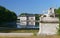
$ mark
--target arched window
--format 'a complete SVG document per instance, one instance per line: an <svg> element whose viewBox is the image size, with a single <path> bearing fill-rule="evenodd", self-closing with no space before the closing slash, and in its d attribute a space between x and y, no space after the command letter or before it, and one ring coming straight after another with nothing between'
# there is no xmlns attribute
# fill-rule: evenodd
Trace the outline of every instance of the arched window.
<svg viewBox="0 0 60 38"><path fill-rule="evenodd" d="M55 17L52 15L50 15L50 17Z"/></svg>
<svg viewBox="0 0 60 38"><path fill-rule="evenodd" d="M42 16L45 17L46 17L46 15Z"/></svg>

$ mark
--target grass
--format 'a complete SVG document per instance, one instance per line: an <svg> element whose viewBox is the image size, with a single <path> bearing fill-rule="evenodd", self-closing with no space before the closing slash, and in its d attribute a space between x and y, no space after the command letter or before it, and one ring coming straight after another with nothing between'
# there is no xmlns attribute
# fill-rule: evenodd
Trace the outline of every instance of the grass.
<svg viewBox="0 0 60 38"><path fill-rule="evenodd" d="M4 37L0 36L0 38L60 38L60 36L58 35L50 35L42 36L38 35L40 36L35 36L23 37L16 37L18 36L13 37L9 37L3 36Z"/></svg>
<svg viewBox="0 0 60 38"><path fill-rule="evenodd" d="M28 29L24 30L25 29L21 30L0 30L0 33L37 33L39 31L37 30L26 30Z"/></svg>
<svg viewBox="0 0 60 38"><path fill-rule="evenodd" d="M11 33L37 33L39 31L37 30L14 30L16 31L11 31Z"/></svg>
<svg viewBox="0 0 60 38"><path fill-rule="evenodd" d="M37 30L35 27L34 29L32 28L0 28L0 33L35 33L39 31L38 27Z"/></svg>

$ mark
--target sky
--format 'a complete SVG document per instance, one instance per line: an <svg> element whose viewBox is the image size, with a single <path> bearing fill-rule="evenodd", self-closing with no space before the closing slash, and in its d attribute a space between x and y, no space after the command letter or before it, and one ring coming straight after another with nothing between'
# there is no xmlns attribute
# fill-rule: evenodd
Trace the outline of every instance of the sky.
<svg viewBox="0 0 60 38"><path fill-rule="evenodd" d="M50 8L51 7L57 8L60 7L60 0L0 0L0 5L3 6L8 9L15 12L17 15L21 15L19 14L24 13L37 14L42 14L43 12L44 11Z"/></svg>

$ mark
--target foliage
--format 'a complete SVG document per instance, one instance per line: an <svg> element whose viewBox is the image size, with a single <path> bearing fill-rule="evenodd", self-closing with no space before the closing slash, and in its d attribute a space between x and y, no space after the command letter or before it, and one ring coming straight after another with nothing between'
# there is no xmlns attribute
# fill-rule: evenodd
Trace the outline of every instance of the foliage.
<svg viewBox="0 0 60 38"><path fill-rule="evenodd" d="M15 13L9 10L2 6L0 6L0 27L2 24L10 22L16 22L17 17ZM4 26L5 25L3 25L3 26Z"/></svg>
<svg viewBox="0 0 60 38"><path fill-rule="evenodd" d="M38 20L39 20L39 14L35 14L35 19Z"/></svg>
<svg viewBox="0 0 60 38"><path fill-rule="evenodd" d="M25 16L23 15L28 15L28 13L22 13L18 16L23 16L21 15Z"/></svg>
<svg viewBox="0 0 60 38"><path fill-rule="evenodd" d="M58 18L59 16L59 24L58 33L60 36L60 8L56 9L55 8L55 13L59 15Z"/></svg>

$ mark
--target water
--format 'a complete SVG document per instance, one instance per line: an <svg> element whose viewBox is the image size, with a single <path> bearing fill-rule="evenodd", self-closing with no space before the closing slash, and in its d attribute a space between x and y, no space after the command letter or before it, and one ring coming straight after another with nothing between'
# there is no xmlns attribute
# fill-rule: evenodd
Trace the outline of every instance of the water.
<svg viewBox="0 0 60 38"><path fill-rule="evenodd" d="M17 28L39 28L39 25L23 25L17 24Z"/></svg>

